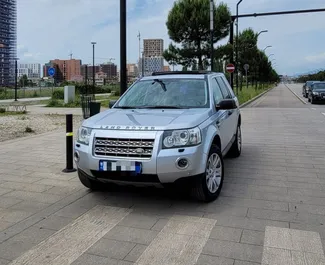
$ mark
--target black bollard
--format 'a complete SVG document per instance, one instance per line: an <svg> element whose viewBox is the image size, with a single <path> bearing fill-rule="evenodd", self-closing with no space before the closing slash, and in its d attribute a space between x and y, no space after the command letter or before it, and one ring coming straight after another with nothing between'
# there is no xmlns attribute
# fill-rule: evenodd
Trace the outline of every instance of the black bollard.
<svg viewBox="0 0 325 265"><path fill-rule="evenodd" d="M75 172L76 170L73 166L73 115L71 114L67 114L66 117L66 168L62 171L66 173Z"/></svg>

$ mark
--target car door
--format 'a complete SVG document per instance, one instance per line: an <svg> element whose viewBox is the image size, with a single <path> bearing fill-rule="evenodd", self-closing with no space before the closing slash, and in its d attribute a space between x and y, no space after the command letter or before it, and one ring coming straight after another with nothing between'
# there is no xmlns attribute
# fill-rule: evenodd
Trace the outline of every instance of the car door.
<svg viewBox="0 0 325 265"><path fill-rule="evenodd" d="M229 132L231 126L230 122L228 118L229 114L228 110L218 110L214 116L215 116L215 124L217 127L220 133L221 145L221 151L222 151L226 148L229 143L231 139L231 135ZM216 107L220 101L224 98L220 88L215 77L212 77L210 81L213 92L213 96L214 106Z"/></svg>
<svg viewBox="0 0 325 265"><path fill-rule="evenodd" d="M231 109L233 110L228 110L229 130L228 134L230 135L230 141L233 135L235 135L237 130L238 116L238 109ZM235 96L232 92L230 87L228 87L227 83L222 76L218 76L217 78L216 76L217 83L218 83L222 93L224 99L233 99L236 97Z"/></svg>

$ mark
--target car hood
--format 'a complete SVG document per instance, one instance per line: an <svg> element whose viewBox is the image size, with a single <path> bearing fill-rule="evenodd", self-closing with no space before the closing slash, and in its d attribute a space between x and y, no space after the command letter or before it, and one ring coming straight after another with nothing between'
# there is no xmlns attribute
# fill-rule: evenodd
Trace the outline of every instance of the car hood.
<svg viewBox="0 0 325 265"><path fill-rule="evenodd" d="M325 89L317 89L319 90L315 90L312 92L324 93L325 91Z"/></svg>
<svg viewBox="0 0 325 265"><path fill-rule="evenodd" d="M115 129L124 130L165 130L172 129L189 128L197 126L208 118L210 114L210 109L149 109L151 110L145 109L111 109L100 113L84 121L83 126L91 128L117 130Z"/></svg>

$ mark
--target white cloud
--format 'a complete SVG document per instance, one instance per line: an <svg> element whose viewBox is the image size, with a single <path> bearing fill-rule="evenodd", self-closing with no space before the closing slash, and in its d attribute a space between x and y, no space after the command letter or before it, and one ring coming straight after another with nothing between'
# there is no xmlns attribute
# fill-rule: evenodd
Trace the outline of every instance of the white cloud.
<svg viewBox="0 0 325 265"><path fill-rule="evenodd" d="M325 62L325 52L315 55L312 55L305 57L306 61L313 63L318 63Z"/></svg>
<svg viewBox="0 0 325 265"><path fill-rule="evenodd" d="M69 58L69 54L72 50L73 57L82 59L84 63L92 63L92 52L91 41L96 41L96 62L108 61L110 57L115 59L115 63L119 64L119 0L18 0L18 42L19 46L18 53L20 58L28 54L28 60L44 63L51 59L60 58ZM243 18L239 20L239 29L250 27L257 31L266 29L270 32L260 35L258 46L262 48L272 44L272 49L266 50L269 54L274 52L278 71L290 73L304 67L306 60L310 60L309 55L311 50L316 54L322 54L325 40L322 35L325 28L323 21L324 14L320 13L306 14L249 18ZM165 25L168 12L175 0L127 0L128 13L127 44L129 62L136 62L138 58L138 42L137 35L140 30L142 38L164 38L165 48L170 43ZM243 0L239 9L241 13L248 13L325 7L323 0L300 1L296 0ZM229 6L235 14L237 0L224 0Z"/></svg>

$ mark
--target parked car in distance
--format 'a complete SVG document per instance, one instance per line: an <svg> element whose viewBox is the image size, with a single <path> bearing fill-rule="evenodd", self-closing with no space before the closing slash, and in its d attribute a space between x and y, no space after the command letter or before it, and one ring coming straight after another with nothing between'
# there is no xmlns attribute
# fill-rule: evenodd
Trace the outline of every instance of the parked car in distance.
<svg viewBox="0 0 325 265"><path fill-rule="evenodd" d="M317 82L312 84L310 88L310 90L308 94L308 101L312 103L310 104L313 104L317 102L325 102L325 81L323 82Z"/></svg>
<svg viewBox="0 0 325 265"><path fill-rule="evenodd" d="M310 89L311 84L315 83L316 82L321 82L319 81L308 81L303 85L302 94L305 98L308 98L308 94Z"/></svg>
<svg viewBox="0 0 325 265"><path fill-rule="evenodd" d="M224 181L224 156L236 157L240 156L242 147L241 124L242 120L238 100L231 88L224 74L204 71L155 72L150 76L143 77L129 87L127 91L115 102L110 103L110 109L100 113L84 121L79 129L75 147L74 158L77 166L79 179L84 186L91 189L97 189L101 187L103 182L120 184L165 186L176 183L183 183L182 190L188 186L197 199L207 202L214 200L219 196Z"/></svg>

